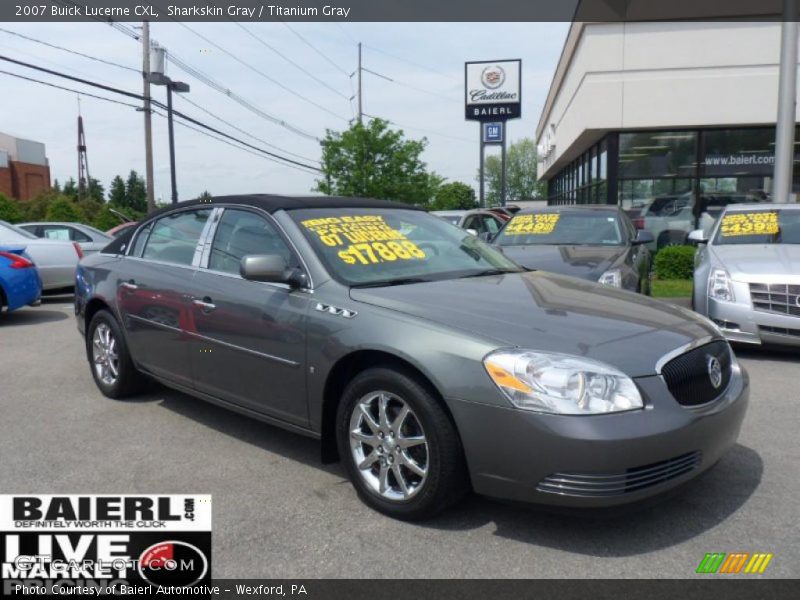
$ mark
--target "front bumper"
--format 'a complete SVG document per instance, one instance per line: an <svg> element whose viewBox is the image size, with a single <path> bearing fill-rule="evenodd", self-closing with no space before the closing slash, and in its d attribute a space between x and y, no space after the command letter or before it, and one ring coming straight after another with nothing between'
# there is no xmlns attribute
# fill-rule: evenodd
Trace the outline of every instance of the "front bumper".
<svg viewBox="0 0 800 600"><path fill-rule="evenodd" d="M717 324L724 335L729 341L752 344L774 344L796 346L800 347L800 318L793 316L754 310L751 304L723 302L708 298L708 317Z"/></svg>
<svg viewBox="0 0 800 600"><path fill-rule="evenodd" d="M749 382L745 371L738 370L723 396L709 405L692 409L677 404L660 375L636 380L645 401L645 409L623 413L589 416L567 416L540 414L515 409L455 400L448 401L460 433L475 492L510 500L563 506L592 507L612 506L638 501L667 491L695 477L716 463L736 441L748 404Z"/></svg>

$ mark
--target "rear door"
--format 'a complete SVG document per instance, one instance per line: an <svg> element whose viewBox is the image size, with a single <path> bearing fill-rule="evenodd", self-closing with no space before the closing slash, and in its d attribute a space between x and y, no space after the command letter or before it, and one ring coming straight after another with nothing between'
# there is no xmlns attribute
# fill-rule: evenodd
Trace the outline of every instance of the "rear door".
<svg viewBox="0 0 800 600"><path fill-rule="evenodd" d="M189 387L193 386L190 355L191 335L195 330L191 301L192 279L200 259L201 251L199 242L210 224L211 208L180 210L168 214L151 223L138 233L128 256L115 269L117 292L117 302L126 331L129 348L136 363L154 374Z"/></svg>
<svg viewBox="0 0 800 600"><path fill-rule="evenodd" d="M309 422L306 399L305 358L306 317L310 301L310 292L290 288L286 285L243 280L238 271L241 258L246 255L281 254L290 266L300 266L299 260L270 217L248 208L226 208L212 230L213 236L204 253L202 267L197 272L193 281L192 320L196 327L196 349L191 353L197 389L248 408L304 426Z"/></svg>

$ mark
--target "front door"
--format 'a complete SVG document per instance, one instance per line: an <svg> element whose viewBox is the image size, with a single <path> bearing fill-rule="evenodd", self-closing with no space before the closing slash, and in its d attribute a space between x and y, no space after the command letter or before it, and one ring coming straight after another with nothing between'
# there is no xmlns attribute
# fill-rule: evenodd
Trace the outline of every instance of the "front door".
<svg viewBox="0 0 800 600"><path fill-rule="evenodd" d="M154 374L189 387L193 386L190 356L191 334L195 330L190 294L193 279L200 255L198 243L211 214L211 208L172 213L157 220L138 234L132 252L119 264L117 287L117 300L131 353L138 366Z"/></svg>
<svg viewBox="0 0 800 600"><path fill-rule="evenodd" d="M305 323L310 300L308 292L290 289L287 285L246 281L238 274L242 256L260 254L280 254L293 266L298 264L297 259L268 217L249 210L228 208L224 211L218 222L212 243L204 259L207 264L196 272L193 282L192 319L196 327L196 343L192 355L197 389L253 410L301 425L308 424L305 370Z"/></svg>

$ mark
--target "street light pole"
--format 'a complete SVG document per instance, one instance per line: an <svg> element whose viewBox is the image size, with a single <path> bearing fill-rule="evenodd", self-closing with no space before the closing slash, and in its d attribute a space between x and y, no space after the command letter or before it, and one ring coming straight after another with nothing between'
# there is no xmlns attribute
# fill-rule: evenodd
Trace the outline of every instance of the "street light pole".
<svg viewBox="0 0 800 600"><path fill-rule="evenodd" d="M774 180L772 198L774 202L791 202L794 159L794 143L797 89L796 85L798 50L798 24L796 20L797 0L783 0L783 18L781 38L781 54L780 58L778 111L776 127Z"/></svg>
<svg viewBox="0 0 800 600"><path fill-rule="evenodd" d="M176 180L175 154L174 141L173 107L172 100L173 83L171 82L167 84L167 101L168 123L169 150L170 158L171 184L171 201L173 205L178 204L178 196Z"/></svg>

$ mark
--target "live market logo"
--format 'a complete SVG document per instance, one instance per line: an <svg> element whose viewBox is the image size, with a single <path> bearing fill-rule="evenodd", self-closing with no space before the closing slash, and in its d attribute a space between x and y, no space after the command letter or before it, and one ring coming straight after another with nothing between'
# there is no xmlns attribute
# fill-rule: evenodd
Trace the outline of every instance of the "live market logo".
<svg viewBox="0 0 800 600"><path fill-rule="evenodd" d="M211 495L128 496L96 495L0 495L0 581L3 595L20 595L24 593L56 593L60 590L81 588L92 594L120 594L147 587L172 589L209 584L211 579Z"/></svg>

